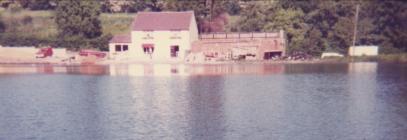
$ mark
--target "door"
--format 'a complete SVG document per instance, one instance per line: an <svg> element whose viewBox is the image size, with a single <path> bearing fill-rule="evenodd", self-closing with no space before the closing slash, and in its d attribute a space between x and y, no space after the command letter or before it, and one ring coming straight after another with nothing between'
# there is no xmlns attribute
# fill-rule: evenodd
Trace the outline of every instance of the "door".
<svg viewBox="0 0 407 140"><path fill-rule="evenodd" d="M172 58L174 58L178 57L179 47L178 45L174 45L172 46L171 46L170 50L170 54Z"/></svg>

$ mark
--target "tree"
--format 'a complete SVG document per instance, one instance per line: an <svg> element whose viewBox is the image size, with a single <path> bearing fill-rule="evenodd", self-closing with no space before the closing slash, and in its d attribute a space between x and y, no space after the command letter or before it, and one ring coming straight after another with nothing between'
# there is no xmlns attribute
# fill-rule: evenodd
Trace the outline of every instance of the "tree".
<svg viewBox="0 0 407 140"><path fill-rule="evenodd" d="M226 11L231 15L238 15L240 13L241 9L240 5L239 4L239 0L225 0L221 6L224 6Z"/></svg>
<svg viewBox="0 0 407 140"><path fill-rule="evenodd" d="M371 16L376 18L372 19L375 26L374 31L375 38L376 43L380 45L384 53L393 53L402 51L407 52L407 26L405 22L407 18L407 3L403 1L385 1L373 0L371 6L373 10L369 11Z"/></svg>
<svg viewBox="0 0 407 140"><path fill-rule="evenodd" d="M80 46L89 47L89 43L76 44L72 42L84 42L80 40L86 40L98 38L102 35L102 31L101 22L99 19L100 11L100 7L98 2L94 1L70 0L63 0L58 2L58 5L56 9L56 16L55 20L58 27L59 45L73 49L78 49Z"/></svg>
<svg viewBox="0 0 407 140"><path fill-rule="evenodd" d="M289 49L288 47L288 52L290 53L298 51L302 51L303 52L307 49L304 46L305 34L307 33L308 29L308 25L304 23L304 14L301 10L293 9L289 9L277 8L274 13L272 13L269 17L267 24L262 28L265 30L273 31L284 30L286 33ZM306 46L309 47L314 47L312 46Z"/></svg>
<svg viewBox="0 0 407 140"><path fill-rule="evenodd" d="M256 32L263 31L263 29L266 23L267 13L265 12L269 9L268 5L264 5L255 3L251 3L244 9L243 10L241 14L241 17L238 22L238 29L239 31L248 32Z"/></svg>
<svg viewBox="0 0 407 140"><path fill-rule="evenodd" d="M1 14L0 17L0 33L4 33L6 29L6 26L2 19Z"/></svg>
<svg viewBox="0 0 407 140"><path fill-rule="evenodd" d="M46 10L53 9L56 7L52 4L57 0L18 0L18 1L23 8L28 8L32 10Z"/></svg>

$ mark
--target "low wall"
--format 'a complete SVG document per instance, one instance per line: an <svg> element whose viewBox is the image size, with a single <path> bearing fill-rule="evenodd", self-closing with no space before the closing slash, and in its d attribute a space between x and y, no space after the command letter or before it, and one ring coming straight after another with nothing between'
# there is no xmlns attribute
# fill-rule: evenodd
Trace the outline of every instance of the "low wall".
<svg viewBox="0 0 407 140"><path fill-rule="evenodd" d="M64 58L68 57L67 54L67 50L64 48L53 48L53 57L60 58Z"/></svg>
<svg viewBox="0 0 407 140"><path fill-rule="evenodd" d="M38 49L34 47L0 47L0 57L7 58L19 58L24 59L35 58L36 54L38 51Z"/></svg>

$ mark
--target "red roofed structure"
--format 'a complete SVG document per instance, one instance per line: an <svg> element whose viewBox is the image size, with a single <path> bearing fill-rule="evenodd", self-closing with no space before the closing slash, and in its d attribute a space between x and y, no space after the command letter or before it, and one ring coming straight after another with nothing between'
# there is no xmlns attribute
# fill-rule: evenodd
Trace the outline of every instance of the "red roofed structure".
<svg viewBox="0 0 407 140"><path fill-rule="evenodd" d="M111 43L131 43L131 35L115 35L117 36L113 36L113 38L108 42Z"/></svg>
<svg viewBox="0 0 407 140"><path fill-rule="evenodd" d="M185 12L139 12L133 22L132 26L132 30L135 31L152 31L150 30L157 31L180 30L189 30L191 22L191 20L195 20L193 15L193 11L189 11Z"/></svg>
<svg viewBox="0 0 407 140"><path fill-rule="evenodd" d="M128 35L122 35L114 36L109 45L109 57L114 59L116 58L120 59L125 57L126 59L131 58L137 60L161 60L166 61L170 60L179 61L183 61L185 56L190 52L192 42L198 40L198 30L193 11L187 11L183 12L139 12L135 17L131 26L131 33Z"/></svg>

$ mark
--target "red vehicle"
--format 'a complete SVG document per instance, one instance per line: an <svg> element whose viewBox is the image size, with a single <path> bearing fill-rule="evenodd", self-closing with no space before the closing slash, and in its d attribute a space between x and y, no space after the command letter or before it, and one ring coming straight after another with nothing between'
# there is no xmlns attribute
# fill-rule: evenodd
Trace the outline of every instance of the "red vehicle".
<svg viewBox="0 0 407 140"><path fill-rule="evenodd" d="M79 55L82 56L96 56L98 58L104 58L106 55L106 53L100 51L90 50L80 50Z"/></svg>
<svg viewBox="0 0 407 140"><path fill-rule="evenodd" d="M37 57L36 55L37 58L42 58L51 57L53 54L53 49L51 47L47 47L46 48L42 48L36 53Z"/></svg>

